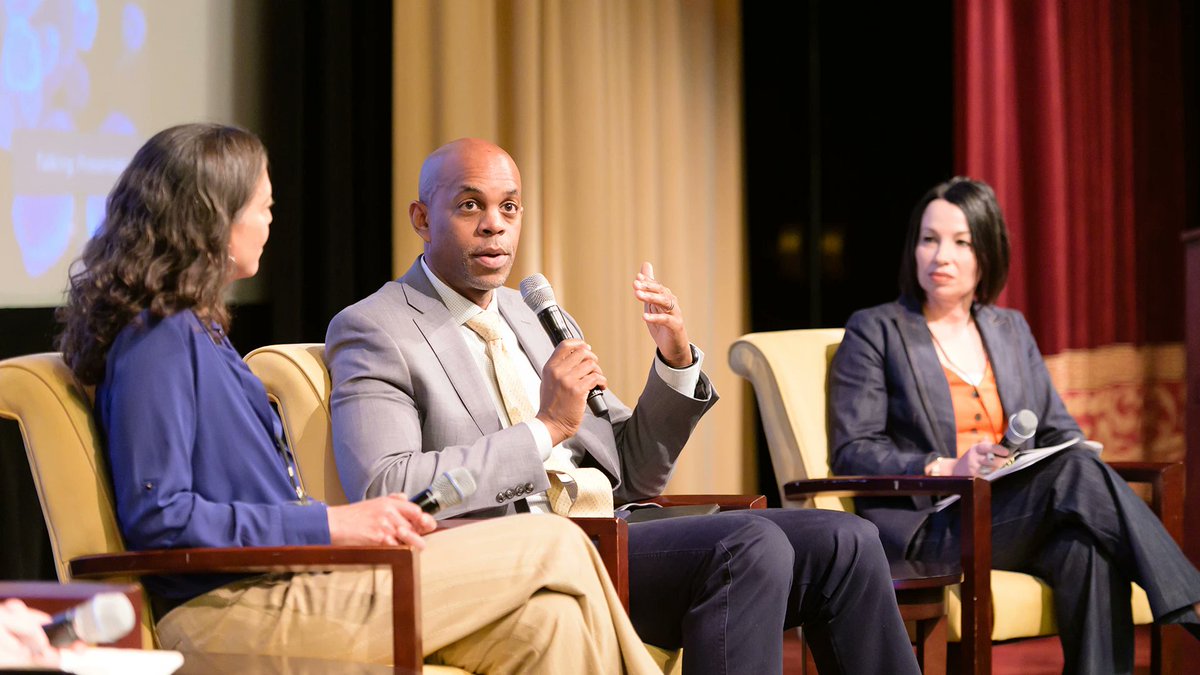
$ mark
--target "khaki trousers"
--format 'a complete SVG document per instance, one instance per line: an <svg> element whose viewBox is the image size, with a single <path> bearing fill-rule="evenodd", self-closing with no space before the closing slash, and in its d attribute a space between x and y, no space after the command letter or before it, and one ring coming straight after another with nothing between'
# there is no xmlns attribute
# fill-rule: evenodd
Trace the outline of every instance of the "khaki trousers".
<svg viewBox="0 0 1200 675"><path fill-rule="evenodd" d="M578 527L558 516L525 514L484 521L427 536L421 557L422 633L426 662L457 666L475 673L660 673L629 621L594 547ZM190 651L283 655L387 663L391 662L391 585L389 569L276 575L246 579L211 591L172 610L156 626L162 647Z"/></svg>

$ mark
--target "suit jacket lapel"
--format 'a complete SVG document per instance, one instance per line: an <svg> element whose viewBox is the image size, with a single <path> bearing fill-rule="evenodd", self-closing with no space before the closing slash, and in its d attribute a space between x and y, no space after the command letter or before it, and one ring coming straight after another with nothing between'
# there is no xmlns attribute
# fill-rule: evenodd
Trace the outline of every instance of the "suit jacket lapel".
<svg viewBox="0 0 1200 675"><path fill-rule="evenodd" d="M494 433L501 429L499 417L488 387L456 324L422 269L418 260L399 281L409 304L415 311L414 322L437 357L458 396L483 435Z"/></svg>
<svg viewBox="0 0 1200 675"><path fill-rule="evenodd" d="M1016 351L1021 344L1011 329L1011 325L1007 318L989 306L981 306L975 312L976 323L989 358L998 389L1005 418L1020 410L1022 406L1020 399L1021 393L1026 390L1021 381L1021 370Z"/></svg>
<svg viewBox="0 0 1200 675"><path fill-rule="evenodd" d="M930 333L918 303L904 297L900 302L901 309L897 322L924 412L934 435L934 450L943 456L952 458L957 456L957 436L949 385L934 347Z"/></svg>

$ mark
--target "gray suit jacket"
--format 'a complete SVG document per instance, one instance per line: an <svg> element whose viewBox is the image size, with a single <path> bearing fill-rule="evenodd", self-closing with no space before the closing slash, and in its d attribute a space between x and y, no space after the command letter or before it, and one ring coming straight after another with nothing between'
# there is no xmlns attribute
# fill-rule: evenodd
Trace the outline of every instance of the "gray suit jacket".
<svg viewBox="0 0 1200 675"><path fill-rule="evenodd" d="M936 457L957 458L957 436L950 390L919 304L907 297L897 301L857 312L847 322L845 335L831 365L829 415L831 467L836 475L922 475L926 464ZM1023 316L1018 311L977 304L972 310L995 376L1005 417L1027 407L1039 417L1038 431L1030 447L1050 446L1082 433L1053 386L1036 343ZM933 504L929 497L855 500L857 512L877 524L889 556L901 555Z"/></svg>
<svg viewBox="0 0 1200 675"><path fill-rule="evenodd" d="M473 472L480 489L465 504L439 512L439 518L458 515L491 516L514 512L514 501L549 488L534 438L525 424L502 429L497 410L481 373L454 321L417 261L404 276L338 314L327 329L326 352L333 388L331 399L334 448L339 474L348 498L356 500L402 491L411 495L427 487L438 474L462 465ZM665 488L675 461L700 418L718 398L708 378L702 375L693 397L682 396L661 380L653 368L637 405L632 411L608 391L604 395L610 411L609 420L594 417L588 409L579 432L565 443L579 465L601 469L615 485L614 501L618 504L656 496ZM498 288L494 300L538 373L554 349L536 317L514 289Z"/></svg>

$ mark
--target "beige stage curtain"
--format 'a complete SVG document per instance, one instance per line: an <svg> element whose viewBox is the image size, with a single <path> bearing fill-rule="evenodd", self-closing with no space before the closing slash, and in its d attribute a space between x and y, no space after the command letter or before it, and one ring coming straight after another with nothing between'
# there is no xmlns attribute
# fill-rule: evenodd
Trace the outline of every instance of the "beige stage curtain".
<svg viewBox="0 0 1200 675"><path fill-rule="evenodd" d="M542 272L553 284L560 303L581 322L614 391L632 406L645 381L654 351L630 285L643 259L653 262L657 276L679 296L692 341L706 352L705 366L723 400L705 418L679 461L670 492L742 492L751 486L753 459L743 428L745 386L727 367L727 350L746 327L742 189L740 17L737 0L395 0L394 189L394 267L400 275L422 249L408 222L407 206L416 195L420 162L436 146L462 136L491 138L512 153L523 175L525 215L520 249L510 286L529 273Z"/></svg>

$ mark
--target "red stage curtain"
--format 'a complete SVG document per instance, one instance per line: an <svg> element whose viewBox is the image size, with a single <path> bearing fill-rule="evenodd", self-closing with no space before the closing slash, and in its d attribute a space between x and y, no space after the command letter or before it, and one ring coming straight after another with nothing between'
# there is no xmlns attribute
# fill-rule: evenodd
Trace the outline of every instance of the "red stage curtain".
<svg viewBox="0 0 1200 675"><path fill-rule="evenodd" d="M1183 356L1182 251L1179 241L1185 216L1180 0L1091 0L1084 2L1037 0L956 0L956 160L958 172L991 183L1005 211L1014 249L1009 285L999 303L1021 309L1028 318L1064 398L1089 435L1107 444L1107 458L1179 459L1182 455Z"/></svg>

